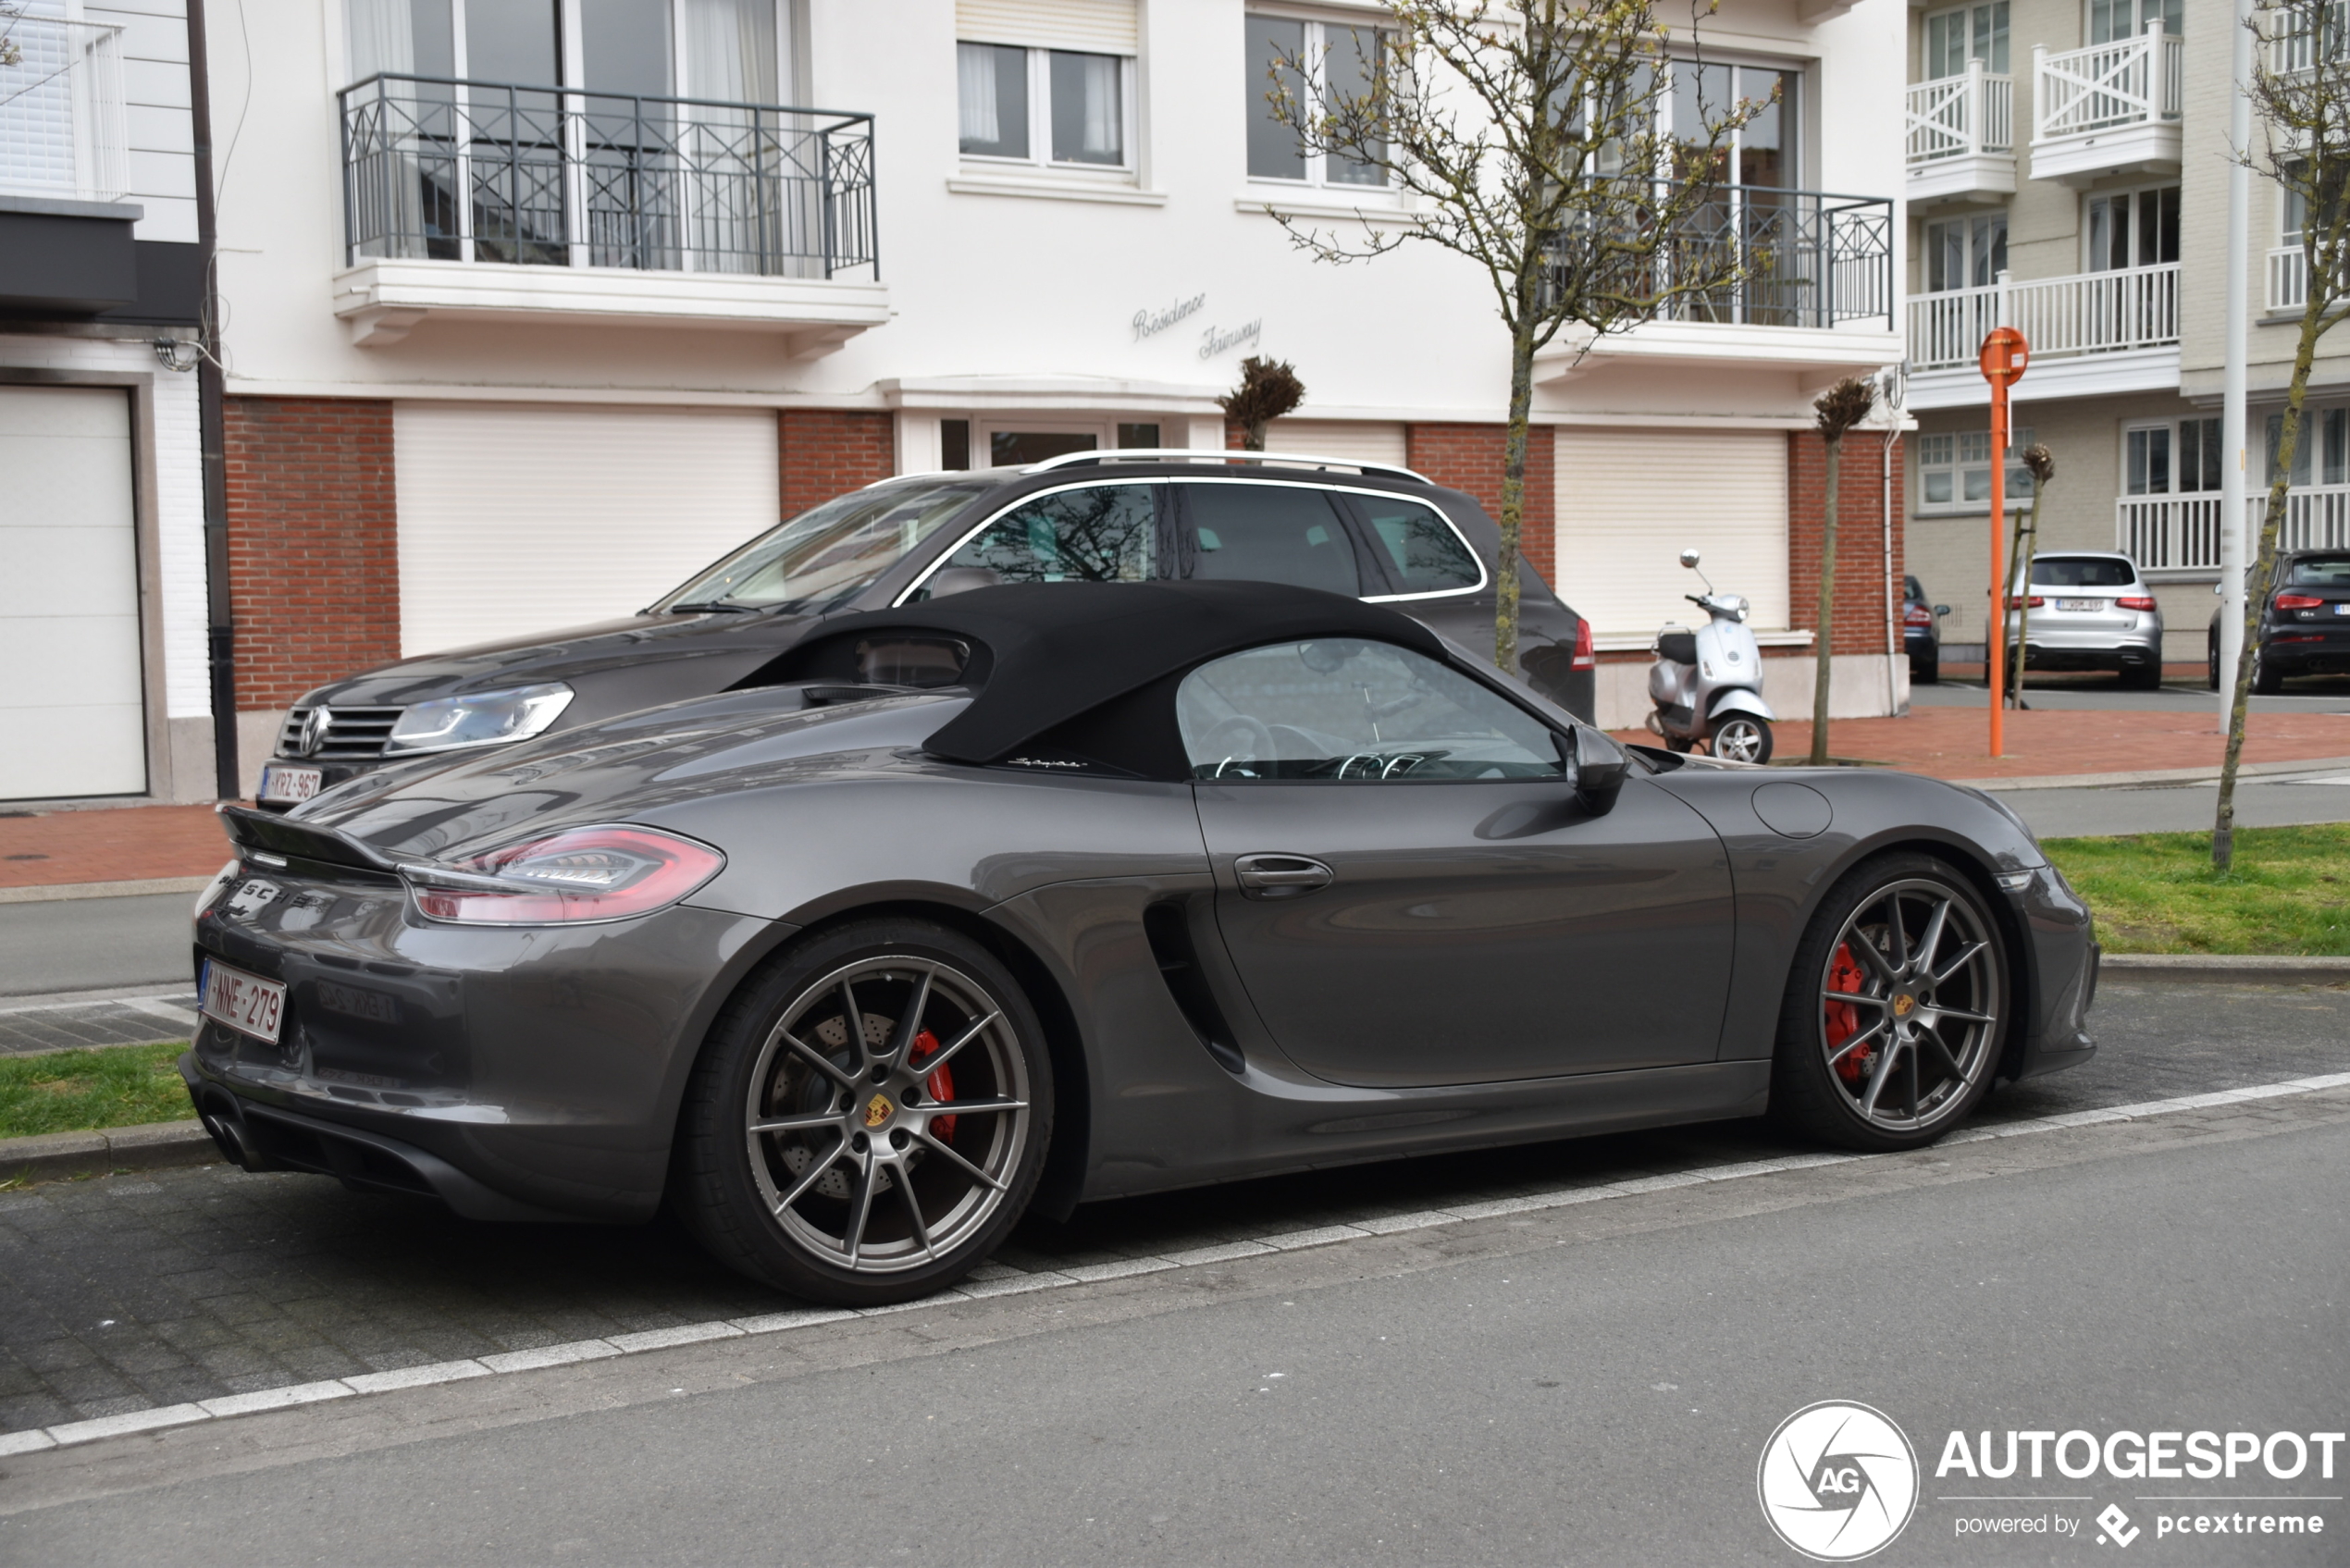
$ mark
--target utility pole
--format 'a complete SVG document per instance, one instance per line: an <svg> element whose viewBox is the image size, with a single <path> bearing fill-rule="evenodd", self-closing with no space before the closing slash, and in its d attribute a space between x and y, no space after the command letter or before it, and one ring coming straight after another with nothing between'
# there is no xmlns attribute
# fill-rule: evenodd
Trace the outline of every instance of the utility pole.
<svg viewBox="0 0 2350 1568"><path fill-rule="evenodd" d="M2225 332L2223 386L2222 448L2233 457L2223 469L2220 538L2220 690L2216 693L2218 732L2229 734L2236 673L2243 653L2246 560L2248 440L2246 346L2248 327L2249 149L2251 107L2248 88L2252 67L2251 0L2235 0L2230 106Z"/></svg>

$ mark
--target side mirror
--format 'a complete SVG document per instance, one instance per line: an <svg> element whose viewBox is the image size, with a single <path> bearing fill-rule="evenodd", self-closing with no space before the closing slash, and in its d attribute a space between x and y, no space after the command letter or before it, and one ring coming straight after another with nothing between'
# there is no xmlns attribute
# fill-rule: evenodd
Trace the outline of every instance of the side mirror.
<svg viewBox="0 0 2350 1568"><path fill-rule="evenodd" d="M924 586L928 598L934 599L967 591L999 585L1002 581L1001 574L992 569L980 567L947 567L934 574Z"/></svg>
<svg viewBox="0 0 2350 1568"><path fill-rule="evenodd" d="M1593 815L1606 814L1613 807L1626 779L1629 764L1626 753L1602 731L1578 725L1574 732L1574 756L1577 795Z"/></svg>
<svg viewBox="0 0 2350 1568"><path fill-rule="evenodd" d="M1686 549L1679 553L1679 562L1684 568L1694 569L1698 567L1701 559L1700 550L1694 549Z"/></svg>
<svg viewBox="0 0 2350 1568"><path fill-rule="evenodd" d="M1944 616L1952 612L1952 607L1946 604L1938 604L1933 607L1934 615Z"/></svg>

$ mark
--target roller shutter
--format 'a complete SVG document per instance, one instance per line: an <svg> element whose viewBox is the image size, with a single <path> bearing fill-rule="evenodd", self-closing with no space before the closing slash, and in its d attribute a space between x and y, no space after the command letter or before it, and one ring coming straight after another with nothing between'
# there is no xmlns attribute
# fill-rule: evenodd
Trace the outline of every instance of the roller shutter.
<svg viewBox="0 0 2350 1568"><path fill-rule="evenodd" d="M1618 430L1569 427L1556 435L1557 591L1592 622L1599 636L1649 636L1668 620L1689 623L1697 612L1681 596L1702 589L1695 574L1678 566L1678 551L1691 546L1702 550L1704 573L1724 591L1746 595L1757 630L1785 629L1789 624L1787 438L1782 431Z"/></svg>
<svg viewBox="0 0 2350 1568"><path fill-rule="evenodd" d="M123 389L0 386L0 799L140 794L148 787L129 398Z"/></svg>
<svg viewBox="0 0 2350 1568"><path fill-rule="evenodd" d="M409 655L501 639L535 636L632 613L778 520L779 450L775 414L765 411L567 408L402 401L394 408L402 650Z"/></svg>
<svg viewBox="0 0 2350 1568"><path fill-rule="evenodd" d="M1407 451L1404 426L1399 423L1280 419L1268 426L1267 446L1270 451L1349 459L1360 462L1405 466Z"/></svg>
<svg viewBox="0 0 2350 1568"><path fill-rule="evenodd" d="M1138 29L1134 0L957 0L957 37L960 41L1132 55L1137 51Z"/></svg>

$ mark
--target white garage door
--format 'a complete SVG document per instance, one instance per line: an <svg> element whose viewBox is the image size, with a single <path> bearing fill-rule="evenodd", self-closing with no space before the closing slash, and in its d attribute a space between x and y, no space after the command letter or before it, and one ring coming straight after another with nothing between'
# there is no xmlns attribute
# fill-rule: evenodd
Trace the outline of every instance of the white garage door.
<svg viewBox="0 0 2350 1568"><path fill-rule="evenodd" d="M1681 596L1703 590L1696 575L1677 565L1681 549L1701 549L1705 573L1722 591L1746 595L1756 629L1786 629L1789 623L1787 435L1774 431L1670 431L1565 428L1558 432L1556 454L1557 591L1592 622L1598 636L1650 636L1669 620L1688 624L1699 614Z"/></svg>
<svg viewBox="0 0 2350 1568"><path fill-rule="evenodd" d="M0 386L0 798L22 799L142 793L147 787L129 399L125 390Z"/></svg>
<svg viewBox="0 0 2350 1568"><path fill-rule="evenodd" d="M1406 429L1401 423L1281 419L1270 423L1266 444L1269 451L1346 459L1358 462L1405 466L1407 455Z"/></svg>
<svg viewBox="0 0 2350 1568"><path fill-rule="evenodd" d="M778 435L773 412L553 408L403 401L394 411L403 654L413 655L509 637L528 636L632 613L778 520Z"/></svg>

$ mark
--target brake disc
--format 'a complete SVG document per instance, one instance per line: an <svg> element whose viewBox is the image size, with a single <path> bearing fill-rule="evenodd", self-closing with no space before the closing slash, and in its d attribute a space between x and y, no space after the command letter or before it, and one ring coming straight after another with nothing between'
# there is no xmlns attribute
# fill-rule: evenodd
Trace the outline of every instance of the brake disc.
<svg viewBox="0 0 2350 1568"><path fill-rule="evenodd" d="M846 1204L854 1196L847 1170L837 1164L818 1179L813 1193ZM862 1018L864 1043L868 1051L878 1052L886 1049L896 1026L894 1019L866 1012ZM811 1031L817 1041L829 1050L843 1050L848 1045L849 1032L846 1019L837 1013L820 1023ZM815 1154L805 1145L795 1142L783 1147L780 1156L795 1177L804 1173ZM892 1191L895 1180L886 1167L877 1170L874 1190L875 1197Z"/></svg>

